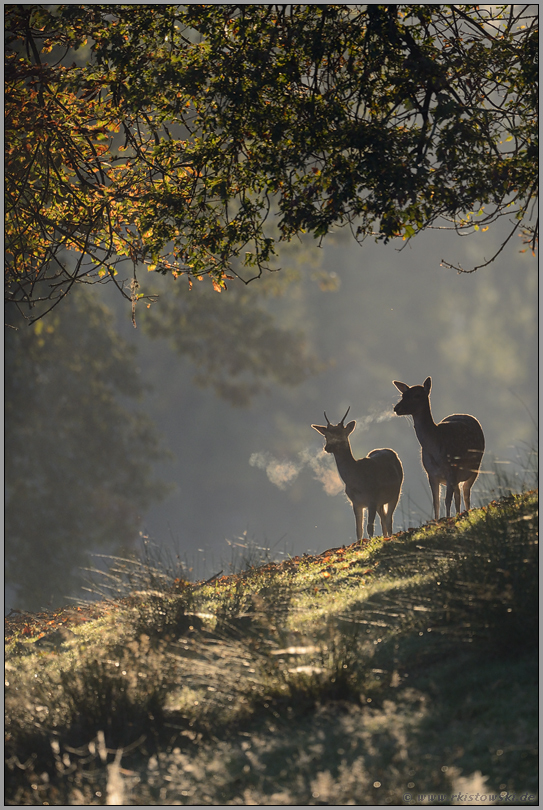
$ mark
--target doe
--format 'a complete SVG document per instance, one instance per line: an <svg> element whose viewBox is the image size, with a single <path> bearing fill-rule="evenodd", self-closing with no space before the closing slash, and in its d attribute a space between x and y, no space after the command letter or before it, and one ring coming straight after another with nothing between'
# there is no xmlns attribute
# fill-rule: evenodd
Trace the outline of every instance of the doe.
<svg viewBox="0 0 543 810"><path fill-rule="evenodd" d="M461 483L465 509L470 510L470 491L477 477L485 447L484 435L479 421L471 415L463 414L450 415L437 424L433 421L429 398L432 378L428 377L423 384L410 387L403 382L393 381L394 386L402 393L402 398L394 408L396 415L413 415L414 428L422 449L422 464L427 474L432 493L435 520L439 520L440 498L440 485L446 485L445 505L446 509L446 517L450 517L452 499L454 495L456 513L460 512L461 499L460 488Z"/></svg>
<svg viewBox="0 0 543 810"><path fill-rule="evenodd" d="M326 438L324 450L334 455L339 474L345 485L345 492L352 504L355 516L357 540L361 542L364 532L364 511L367 507L367 533L371 539L374 533L375 514L379 514L383 536L388 537L392 536L393 514L399 499L403 478L403 468L398 456L392 449L374 449L364 459L355 459L350 446L349 437L357 423L353 420L344 426L344 421L350 409L336 426L330 423L325 412L326 426L310 425Z"/></svg>

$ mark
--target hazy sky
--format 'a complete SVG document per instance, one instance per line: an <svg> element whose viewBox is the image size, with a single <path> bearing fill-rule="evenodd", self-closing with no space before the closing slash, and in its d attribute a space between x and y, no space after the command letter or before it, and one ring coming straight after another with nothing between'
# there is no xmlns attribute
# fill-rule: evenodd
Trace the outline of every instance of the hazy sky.
<svg viewBox="0 0 543 810"><path fill-rule="evenodd" d="M433 376L431 400L436 422L454 412L475 414L484 427L487 449L472 501L489 500L498 468L513 476L536 437L534 422L537 410L537 285L535 259L510 247L495 263L469 276L439 267L441 258L460 262L467 268L491 255L494 237L490 233L464 238L442 231L418 236L404 251L368 241L360 248L347 236L328 244L312 258L325 270L337 274L339 285L334 292L322 292L310 278L316 266L303 267L301 283L272 305L283 323L302 327L313 350L329 367L292 389L278 388L258 397L249 409L237 409L218 399L210 389L198 389L192 382L193 369L189 361L173 353L163 341L150 341L141 329L133 330L126 307L120 323L123 334L138 343L142 376L154 386L145 404L163 431L176 460L161 469L163 476L177 484L175 493L144 517L145 532L158 544L171 546L188 559L198 577L228 566L236 544L250 544L296 554L337 546L355 540L354 515L337 480L332 457L322 453L323 441L309 425L323 423L325 409L331 421L338 421L349 406L358 426L350 438L356 458L378 447L392 447L402 458L405 476L402 498L395 514L395 530L424 522L431 517L431 493L420 460L420 450L410 420L393 416L392 409L399 396L391 381L395 378L412 385ZM142 283L152 291L159 284L145 277ZM159 279L164 296L172 281Z"/></svg>

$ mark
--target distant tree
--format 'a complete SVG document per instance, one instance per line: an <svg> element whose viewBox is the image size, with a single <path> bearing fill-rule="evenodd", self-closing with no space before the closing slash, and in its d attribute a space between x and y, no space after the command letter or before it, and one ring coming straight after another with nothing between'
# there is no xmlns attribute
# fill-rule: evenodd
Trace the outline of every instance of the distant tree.
<svg viewBox="0 0 543 810"><path fill-rule="evenodd" d="M5 551L7 581L17 586L17 606L35 610L74 594L81 581L81 567L93 564L88 552L127 553L133 550L139 535L141 515L167 492L167 486L154 477L152 463L165 455L151 421L133 405L143 391L135 364L134 351L113 330L109 311L81 289L47 319L36 322L31 329L7 329L5 360L5 480L6 484Z"/></svg>
<svg viewBox="0 0 543 810"><path fill-rule="evenodd" d="M308 346L308 340L300 329L294 329L282 324L266 306L265 299L287 294L297 272L290 270L282 274L269 277L259 285L258 292L233 279L227 296L221 298L214 293L210 285L197 285L190 291L183 285L178 284L152 308L142 314L141 321L143 329L151 338L166 338L177 353L188 358L197 368L193 381L200 387L211 387L217 396L238 407L248 406L256 396L269 390L271 384L293 387L327 367ZM325 273L321 283L326 284Z"/></svg>
<svg viewBox="0 0 543 810"><path fill-rule="evenodd" d="M484 230L505 216L510 220L499 250L518 232L534 251L539 227L533 216L538 174L538 29L536 5L354 4L16 5L6 5L6 56L7 298L26 310L41 301L38 316L80 280L116 278L121 261L134 265L132 284L122 289L134 306L139 296L136 267L193 278L208 274L219 291L233 274L246 280L261 275L273 260L275 236L285 241L304 231L320 239L336 227L349 226L356 239L406 240L428 227L450 227L461 231ZM76 251L76 265L66 260L66 250Z"/></svg>

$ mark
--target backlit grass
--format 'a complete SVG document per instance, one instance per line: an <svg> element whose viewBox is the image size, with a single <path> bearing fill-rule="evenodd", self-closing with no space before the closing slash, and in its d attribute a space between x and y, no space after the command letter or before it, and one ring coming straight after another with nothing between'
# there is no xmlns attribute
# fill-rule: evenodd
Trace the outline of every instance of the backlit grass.
<svg viewBox="0 0 543 810"><path fill-rule="evenodd" d="M100 619L71 627L70 633L38 639L13 637L7 647L6 694L7 804L263 805L422 804L421 795L436 794L429 804L454 804L462 790L495 795L495 803L537 804L537 632L538 598L537 491L508 497L454 519L447 519L395 536L278 564L255 565L236 575L194 585L164 570L118 561L108 608Z"/></svg>

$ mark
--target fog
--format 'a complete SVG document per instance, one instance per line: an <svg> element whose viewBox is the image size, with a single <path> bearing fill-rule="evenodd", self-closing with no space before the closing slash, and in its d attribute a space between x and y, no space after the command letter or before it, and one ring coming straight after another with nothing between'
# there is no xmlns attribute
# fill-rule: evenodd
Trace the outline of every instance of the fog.
<svg viewBox="0 0 543 810"><path fill-rule="evenodd" d="M394 519L395 531L424 523L431 518L431 493L420 459L420 449L410 419L394 416L392 409L400 397L391 380L415 385L432 376L431 405L436 422L453 413L470 413L481 421L487 443L480 476L471 493L474 506L490 501L505 485L517 490L530 478L531 450L537 442L537 266L529 252L521 254L522 242L507 247L493 264L467 275L439 266L443 258L468 268L490 257L498 245L498 231L463 238L443 230L419 235L401 251L398 244L357 244L345 234L325 242L320 250L311 239L306 250L285 252L285 262L300 266L300 279L286 287L282 296L259 301L281 326L303 332L308 350L319 360L322 368L296 385L271 384L269 391L258 393L247 407L236 407L193 379L198 370L189 356L177 353L167 338L151 339L144 328L147 309L141 303L136 313L138 329L132 327L130 306L111 285L92 287L92 293L114 310L117 333L137 348L138 377L148 388L139 406L151 419L172 456L155 464L156 476L172 485L166 499L141 512L139 530L142 536L157 553L180 557L190 578L202 579L269 554L272 558L318 552L355 541L355 521L331 456L323 453L323 439L310 425L323 423L324 411L334 424L347 412L358 423L350 438L354 455L361 458L374 448L390 447L399 454L405 471L402 494ZM161 296L151 309L156 314L175 286L186 282L149 274L139 279L143 293ZM66 592L52 597L48 605L65 604L69 598L93 598L75 588L66 569ZM8 588L7 607L26 607L16 600L16 582ZM72 541L86 547L85 526ZM258 298L258 280L249 284L248 293ZM40 549L40 554L56 554L52 547ZM200 295L198 283L190 295Z"/></svg>

